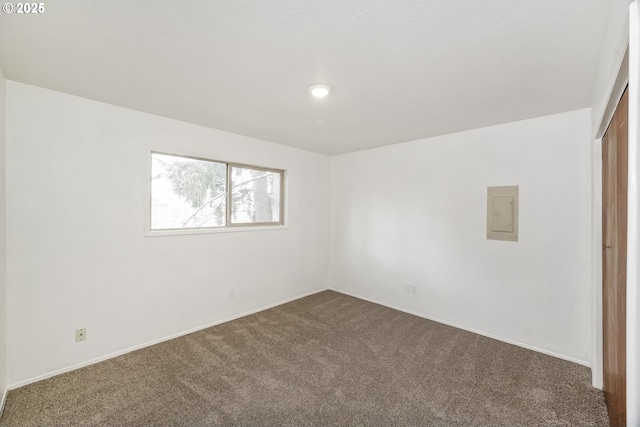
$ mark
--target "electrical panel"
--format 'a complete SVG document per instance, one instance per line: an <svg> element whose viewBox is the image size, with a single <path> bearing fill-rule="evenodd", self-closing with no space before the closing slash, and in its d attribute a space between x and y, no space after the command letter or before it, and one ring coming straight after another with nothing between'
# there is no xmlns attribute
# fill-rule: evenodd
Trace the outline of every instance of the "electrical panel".
<svg viewBox="0 0 640 427"><path fill-rule="evenodd" d="M487 239L495 240L518 241L518 194L519 190L518 186L502 186L500 187L488 187L487 196Z"/></svg>

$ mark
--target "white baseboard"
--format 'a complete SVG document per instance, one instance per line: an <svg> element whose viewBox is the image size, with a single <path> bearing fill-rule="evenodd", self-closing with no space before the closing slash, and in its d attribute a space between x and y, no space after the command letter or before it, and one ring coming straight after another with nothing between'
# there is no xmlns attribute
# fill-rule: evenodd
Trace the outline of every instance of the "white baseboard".
<svg viewBox="0 0 640 427"><path fill-rule="evenodd" d="M330 290L357 298L413 315L440 323L480 335L510 344L514 345L551 356L585 366L590 368L591 366L589 362L578 359L557 353L524 343L514 340L502 337L464 326L459 325L451 322L417 312L404 308L382 302L346 291L331 287Z"/></svg>
<svg viewBox="0 0 640 427"><path fill-rule="evenodd" d="M3 409L8 391L39 381L94 364L147 347L218 325L272 308L309 296L328 290L337 292L403 312L487 337L565 360L585 366L590 367L590 363L582 360L577 359L527 344L481 331L417 312L343 290L331 287L327 287L307 293L223 319L205 324L194 328L158 339L122 350L84 362L53 371L11 384L4 391L0 405L0 416Z"/></svg>
<svg viewBox="0 0 640 427"><path fill-rule="evenodd" d="M8 391L55 376L94 364L135 351L144 348L186 335L214 326L218 325L269 309L309 296L328 290L330 289L327 287L271 304L236 315L202 325L191 329L138 345L87 361L30 378L26 380L20 381L9 385L3 397L2 404L2 409L4 406L4 400Z"/></svg>
<svg viewBox="0 0 640 427"><path fill-rule="evenodd" d="M0 417L2 416L5 406L9 389L8 387L4 389L0 403Z"/></svg>

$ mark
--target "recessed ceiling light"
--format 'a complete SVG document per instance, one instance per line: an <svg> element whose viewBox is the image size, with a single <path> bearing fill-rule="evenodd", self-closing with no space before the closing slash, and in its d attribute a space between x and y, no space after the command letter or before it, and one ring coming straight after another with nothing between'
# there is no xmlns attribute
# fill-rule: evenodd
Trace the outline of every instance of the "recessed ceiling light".
<svg viewBox="0 0 640 427"><path fill-rule="evenodd" d="M309 93L313 96L317 98L323 98L327 96L331 91L331 87L327 85L317 84L309 87Z"/></svg>

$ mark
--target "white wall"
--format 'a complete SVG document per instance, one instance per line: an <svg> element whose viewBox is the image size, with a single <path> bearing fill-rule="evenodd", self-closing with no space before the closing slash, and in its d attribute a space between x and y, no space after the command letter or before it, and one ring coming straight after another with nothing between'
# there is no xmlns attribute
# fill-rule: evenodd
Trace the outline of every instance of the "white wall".
<svg viewBox="0 0 640 427"><path fill-rule="evenodd" d="M139 345L325 288L328 269L328 157L321 155L80 98L19 83L7 81L7 288L8 300L9 384L14 386ZM288 229L160 237L144 237L150 149L187 153L223 160L287 169L288 175ZM88 328L88 341L76 344L73 331L81 327ZM229 290L234 288L236 299L229 299Z"/></svg>
<svg viewBox="0 0 640 427"><path fill-rule="evenodd" d="M4 405L5 394L7 387L7 343L6 311L7 307L6 300L6 201L5 170L6 164L5 160L6 146L5 133L6 127L6 81L1 66L0 68L0 395L2 395L0 405Z"/></svg>
<svg viewBox="0 0 640 427"><path fill-rule="evenodd" d="M627 426L632 427L640 427L640 266L639 262L640 258L640 4L636 0L630 7L630 23L629 112L629 178L628 219L628 249L627 256L628 262L627 281Z"/></svg>
<svg viewBox="0 0 640 427"><path fill-rule="evenodd" d="M612 0L612 10L608 20L607 31L603 43L596 78L594 84L591 104L592 130L594 135L600 132L599 138L607 128L601 126L603 116L608 115L610 120L618 100L607 110L610 99L628 43L629 19L629 5L632 0ZM620 96L624 87L618 89Z"/></svg>
<svg viewBox="0 0 640 427"><path fill-rule="evenodd" d="M577 111L337 156L331 158L331 203L330 284L337 289L509 341L521 343L586 365L591 361L591 183L590 156L592 140L590 110ZM520 185L519 243L486 240L486 186ZM418 296L403 293L403 284L418 285Z"/></svg>
<svg viewBox="0 0 640 427"><path fill-rule="evenodd" d="M597 388L602 389L603 385L603 323L602 260L603 245L602 240L602 139L598 138L592 141L591 162L592 177L591 181L592 203L591 211L592 223L592 342L591 358L592 378L592 385Z"/></svg>

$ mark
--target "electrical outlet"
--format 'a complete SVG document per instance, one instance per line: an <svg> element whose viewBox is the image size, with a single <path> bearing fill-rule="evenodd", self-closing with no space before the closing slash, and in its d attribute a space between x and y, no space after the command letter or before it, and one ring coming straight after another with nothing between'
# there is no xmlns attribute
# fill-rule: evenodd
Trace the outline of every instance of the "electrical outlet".
<svg viewBox="0 0 640 427"><path fill-rule="evenodd" d="M409 292L413 295L417 295L417 285L411 285L411 292Z"/></svg>
<svg viewBox="0 0 640 427"><path fill-rule="evenodd" d="M235 299L235 289L230 289L229 292L229 299Z"/></svg>
<svg viewBox="0 0 640 427"><path fill-rule="evenodd" d="M87 338L87 329L85 328L80 328L82 329L77 329L75 335L76 342L85 341Z"/></svg>

